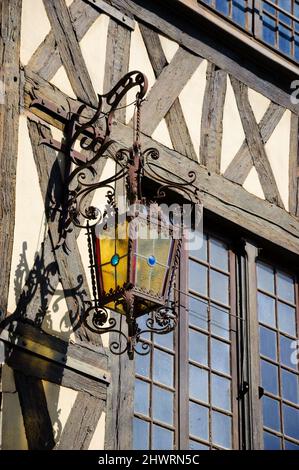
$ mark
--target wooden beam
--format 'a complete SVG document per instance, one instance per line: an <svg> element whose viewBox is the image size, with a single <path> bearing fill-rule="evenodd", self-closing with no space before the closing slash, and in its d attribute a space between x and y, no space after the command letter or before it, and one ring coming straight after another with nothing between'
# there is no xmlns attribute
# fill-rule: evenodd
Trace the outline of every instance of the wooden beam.
<svg viewBox="0 0 299 470"><path fill-rule="evenodd" d="M271 166L265 151L258 126L248 99L248 87L232 77L231 76L231 81L235 96L245 136L248 144L248 148L252 158L253 162L258 174L259 178L266 200L283 208L283 204Z"/></svg>
<svg viewBox="0 0 299 470"><path fill-rule="evenodd" d="M49 414L44 390L42 382L40 379L26 375L19 371L14 370L14 375L16 387L19 397L23 418L26 436L29 450L52 450L55 444L53 433L53 429Z"/></svg>
<svg viewBox="0 0 299 470"><path fill-rule="evenodd" d="M18 141L20 84L19 65L20 41L21 13L22 0L11 0L10 2L2 1L0 4L1 26L0 31L0 164L1 168L0 177L0 217L1 221L0 232L1 269L0 284L0 310L6 313L7 305L14 234L15 218L15 204L16 174L18 147Z"/></svg>
<svg viewBox="0 0 299 470"><path fill-rule="evenodd" d="M187 170L194 171L197 176L196 184L198 185L205 208L229 221L233 222L256 235L274 243L295 253L299 253L299 222L284 210L251 194L239 185L232 182L220 175L209 172L201 165L190 159L183 158L179 153L166 147L143 134L142 139L143 148L155 147L159 150L161 164L169 170L171 178L186 177ZM79 103L69 98L59 90L27 71L26 76L26 84L25 105L27 109L32 99L32 90L37 87L36 93L40 98L44 97L51 100L58 105L63 102L67 110L78 107ZM120 146L130 147L132 143L132 128L121 123L117 123L113 128L111 137L118 142ZM53 118L45 116L44 118L52 122ZM55 117L60 119L58 112Z"/></svg>
<svg viewBox="0 0 299 470"><path fill-rule="evenodd" d="M77 396L68 418L64 427L58 443L55 448L55 450L88 450L97 425L102 413L105 408L105 401L99 399L83 392L79 392Z"/></svg>
<svg viewBox="0 0 299 470"><path fill-rule="evenodd" d="M294 111L297 114L299 114L299 105L290 102L289 91L281 88L281 81L274 76L272 71L269 72L269 68L264 68L250 60L250 55L246 59L246 66L243 66L244 54L241 57L239 51L233 51L231 45L223 43L219 46L219 38L215 37L214 29L204 30L198 26L198 23L192 23L186 15L179 15L177 8L170 8L168 2L159 2L159 6L155 0L110 0L110 3L126 13L131 13L137 19L178 43L179 45L217 65L220 69L224 70L246 84L251 88L262 94L271 100ZM293 74L293 80L297 76ZM286 84L289 86L291 80Z"/></svg>
<svg viewBox="0 0 299 470"><path fill-rule="evenodd" d="M47 0L43 0L52 29L60 54L62 62L73 89L76 95L80 100L93 106L97 106L97 98L93 88L92 84L79 44L69 11L64 0L53 0L50 2Z"/></svg>
<svg viewBox="0 0 299 470"><path fill-rule="evenodd" d="M163 69L157 80L149 92L146 100L142 107L142 129L145 134L151 135L167 113L182 90L195 71L202 61L202 58L192 54L182 48L179 48L169 65Z"/></svg>
<svg viewBox="0 0 299 470"><path fill-rule="evenodd" d="M299 137L299 118L293 112L291 116L290 137L289 162L289 211L292 215L299 216L299 186L298 181L299 151L298 141Z"/></svg>
<svg viewBox="0 0 299 470"><path fill-rule="evenodd" d="M54 76L62 64L58 46L52 29L44 40L36 50L30 59L27 65L30 69L37 73L46 80L51 80ZM80 0L74 0L69 8L69 12L73 26L78 42L80 42L86 33L100 14L100 12L88 4L85 3Z"/></svg>
<svg viewBox="0 0 299 470"><path fill-rule="evenodd" d="M176 98L166 114L165 118L173 148L180 153L194 160L198 159L196 154L194 148L180 103L179 98ZM144 25L140 24L139 26L156 78L161 74L164 68L168 66L168 62L164 53L158 33Z"/></svg>
<svg viewBox="0 0 299 470"><path fill-rule="evenodd" d="M200 160L202 164L206 166L209 171L220 172L221 154L222 141L224 105L226 93L227 81L227 74L214 65L215 64L208 63L207 70L207 78L202 110L201 127L200 154Z"/></svg>
<svg viewBox="0 0 299 470"><path fill-rule="evenodd" d="M107 40L105 65L104 86L104 93L108 92L129 70L130 47L131 41L131 31L110 17L109 22ZM126 119L126 108L115 110L115 118L124 123ZM120 103L118 107L122 108L126 103L125 97Z"/></svg>
<svg viewBox="0 0 299 470"><path fill-rule="evenodd" d="M224 176L230 180L242 185L243 185L253 165L253 161L247 145L247 141L245 139L237 153L225 171ZM259 130L263 144L267 143L267 142L273 133L277 125L281 119L286 109L272 102L271 101L262 119L258 125Z"/></svg>

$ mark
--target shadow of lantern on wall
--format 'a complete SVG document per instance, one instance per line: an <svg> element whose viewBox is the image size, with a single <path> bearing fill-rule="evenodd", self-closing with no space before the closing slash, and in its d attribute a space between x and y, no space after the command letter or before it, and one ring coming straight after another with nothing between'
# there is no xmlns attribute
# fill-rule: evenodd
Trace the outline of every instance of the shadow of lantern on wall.
<svg viewBox="0 0 299 470"><path fill-rule="evenodd" d="M98 96L98 106L95 112L83 104L70 112L59 110L65 117L64 142L43 139L41 143L62 151L65 155L67 164L66 187L66 200L62 226L65 234L75 226L86 230L87 236L93 296L87 303L84 321L89 329L97 333L116 332L125 339L125 347L121 340L111 342L110 350L117 355L127 351L131 360L135 353L148 354L150 345L142 341L142 335L148 331L160 334L166 334L174 329L178 321L177 306L172 291L182 243L184 207L183 203L175 204L179 209L177 214L170 213L171 217L164 210L169 190L174 190L191 205L193 213L200 207L194 172L187 172L186 179L181 178L159 164L159 151L154 148L141 149L140 135L141 107L147 91L147 79L141 72L135 71L127 74L106 94ZM133 88L137 88L133 121L133 135L131 148L123 148L110 136L115 112L128 91ZM100 159L111 159L115 165L115 172L109 177L101 181L96 180L96 165ZM88 204L88 195L105 188L105 208L101 210ZM126 203L122 212L117 203L115 185L122 180L126 184ZM117 320L109 314L109 308L126 317L128 335L116 328ZM35 99L31 105L48 112L53 111L53 105L45 100ZM147 314L146 329L142 331L138 326L138 317ZM154 182L155 191L144 191L144 180ZM78 152L74 147L78 141L83 152ZM142 348L136 348L138 342Z"/></svg>

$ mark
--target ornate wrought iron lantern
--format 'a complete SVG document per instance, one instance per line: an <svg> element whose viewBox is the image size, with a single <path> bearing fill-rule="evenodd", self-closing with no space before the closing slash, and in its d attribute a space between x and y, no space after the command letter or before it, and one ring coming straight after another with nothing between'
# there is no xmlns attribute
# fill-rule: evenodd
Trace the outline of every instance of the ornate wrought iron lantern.
<svg viewBox="0 0 299 470"><path fill-rule="evenodd" d="M164 334L174 330L178 320L176 301L171 293L179 257L182 237L182 213L175 217L169 217L163 203L169 190L175 190L189 200L194 206L199 203L198 191L195 185L195 173L189 172L185 180L158 164L159 152L154 147L142 151L140 139L140 128L141 106L147 90L147 79L141 72L133 71L124 76L109 93L99 96L98 108L92 116L89 108L83 104L75 111L66 116L65 139L64 144L51 140L41 142L64 151L69 165L65 213L63 223L65 234L73 225L85 229L87 234L93 295L87 306L84 321L88 328L99 333L117 331L125 341L112 341L109 349L117 355L127 351L131 359L135 353L146 354L149 350L148 344L142 340L142 332L138 325L139 316L147 315L146 331ZM110 137L114 114L122 99L130 89L137 87L133 128L133 139L131 148L122 148ZM96 181L97 165L101 159L111 159L115 165L115 170L111 176L101 181ZM97 189L105 189L105 207L101 210L90 205L90 197ZM126 202L122 209L118 206L115 185L124 180L126 187ZM124 331L116 328L117 322L110 309L125 317L128 327L126 336ZM33 100L32 106L50 109L50 103ZM144 181L154 181L155 191L144 191ZM74 149L78 140L85 155ZM137 349L137 343L141 343L141 348Z"/></svg>

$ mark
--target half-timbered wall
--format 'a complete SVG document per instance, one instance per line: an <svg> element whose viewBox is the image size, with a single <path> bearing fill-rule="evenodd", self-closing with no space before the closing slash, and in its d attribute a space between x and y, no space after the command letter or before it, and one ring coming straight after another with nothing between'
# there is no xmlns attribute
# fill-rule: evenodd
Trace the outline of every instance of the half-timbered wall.
<svg viewBox="0 0 299 470"><path fill-rule="evenodd" d="M44 137L61 140L64 123L60 110L72 108L80 100L91 108L96 105L97 94L107 92L128 70L140 70L148 76L150 89L142 110L143 145L158 147L165 165L178 175L187 169L195 170L204 208L297 254L299 249L297 161L298 145L298 106L291 103L286 89L281 89L271 78L272 70L266 72L251 64L249 55L238 56L206 32L197 30L187 17L178 18L175 7L168 3L163 7L153 1L129 0L14 0L10 2L1 1L2 22L0 38L2 57L1 79L4 83L4 95L0 97L1 127L0 155L2 167L0 213L3 218L0 233L0 245L4 254L3 262L4 278L1 282L1 307L6 331L22 319L38 332L37 343L56 348L67 357L80 353L81 362L98 367L96 357L100 357L101 369L107 369L105 346L108 340L91 335L78 321L91 288L84 234L74 229L68 236L69 254L59 244L59 211L63 195L64 156L39 142ZM61 362L52 369L47 357L37 357L29 350L19 350L8 336L6 363L2 370L2 449L52 448L69 448L100 449L104 447L106 384L93 374L85 384L83 370L71 368L65 378ZM116 426L115 393L126 393L126 383L119 384L119 369L130 374L132 369L126 358L111 358L111 379L106 416L113 430ZM115 139L129 147L131 140L132 106L117 112L113 133ZM29 107L36 97L50 99L56 110L49 116ZM130 448L130 432L124 437L106 436L106 447L118 447L121 439ZM37 395L39 406L31 407L36 414L36 429L30 430L28 409ZM114 169L99 162L97 170L101 178ZM34 333L25 329L18 338L26 338ZM101 197L95 195L94 205L101 204ZM41 426L45 435L34 435ZM84 347L90 356L90 362L85 358ZM129 93L127 104L134 99ZM83 425L78 429L79 418Z"/></svg>

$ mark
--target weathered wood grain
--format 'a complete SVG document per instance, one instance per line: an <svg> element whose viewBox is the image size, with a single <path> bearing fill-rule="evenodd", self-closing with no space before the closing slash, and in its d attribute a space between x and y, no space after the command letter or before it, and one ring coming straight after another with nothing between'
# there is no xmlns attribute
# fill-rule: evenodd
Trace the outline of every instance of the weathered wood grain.
<svg viewBox="0 0 299 470"><path fill-rule="evenodd" d="M289 212L293 215L299 216L299 189L298 180L299 150L298 142L299 136L298 129L299 131L299 118L293 112L291 116L290 137L289 162Z"/></svg>
<svg viewBox="0 0 299 470"><path fill-rule="evenodd" d="M248 98L248 87L231 76L231 81L244 132L248 145L249 151L258 174L259 178L265 197L269 202L277 205L283 208L283 204L271 166L265 151L258 126Z"/></svg>
<svg viewBox="0 0 299 470"><path fill-rule="evenodd" d="M102 400L83 392L79 392L70 413L58 442L54 450L88 450L91 441L98 422L105 407L105 401Z"/></svg>
<svg viewBox="0 0 299 470"><path fill-rule="evenodd" d="M105 64L104 87L104 93L108 92L129 70L130 47L131 41L131 31L110 17L109 22L107 40ZM126 108L115 110L115 118L124 123L126 118ZM121 108L126 105L126 99L124 98L120 103L118 107Z"/></svg>
<svg viewBox="0 0 299 470"><path fill-rule="evenodd" d="M207 71L207 78L202 110L201 127L200 154L200 160L202 164L206 166L209 171L220 172L221 153L223 124L223 116L227 82L227 73L212 64L208 62Z"/></svg>
<svg viewBox="0 0 299 470"><path fill-rule="evenodd" d="M235 156L225 171L224 176L230 180L242 185L243 185L253 165L253 161L250 153L248 147L246 140L245 140ZM268 107L258 126L262 140L264 144L268 141L282 117L286 109L272 102L271 102Z"/></svg>
<svg viewBox="0 0 299 470"><path fill-rule="evenodd" d="M26 375L19 371L15 370L14 375L16 387L18 394L23 417L26 436L29 450L51 450L55 445L51 420L49 414L44 390L42 382L39 378L33 377Z"/></svg>
<svg viewBox="0 0 299 470"><path fill-rule="evenodd" d="M299 224L297 219L291 216L284 210L251 194L238 185L217 174L209 172L198 163L190 159L183 159L181 155L157 142L143 134L142 141L143 148L156 147L160 153L160 159L164 166L171 172L172 178L185 177L188 171L195 171L197 178L196 183L201 191L201 195L205 208L229 221L233 222L259 236L295 253L299 253ZM27 73L26 78L25 105L27 109L32 99L32 89L39 84L39 89L35 92L40 97L51 99L58 105L63 102L67 109L80 105L75 100L71 100L64 94L44 81L37 79L36 75ZM112 136L121 146L129 147L132 143L132 128L119 122L113 127ZM44 120L54 121L51 117L44 116ZM58 114L54 116L58 120Z"/></svg>
<svg viewBox="0 0 299 470"><path fill-rule="evenodd" d="M98 101L84 60L82 54L70 15L69 11L64 0L54 0L50 2L46 0L44 0L45 7L60 54L62 62L73 89L77 97L81 100L95 107Z"/></svg>
<svg viewBox="0 0 299 470"><path fill-rule="evenodd" d="M6 315L9 285L15 221L15 195L18 146L19 108L20 87L19 68L20 39L21 17L21 8L22 4L21 0L13 0L11 1L1 1L0 6L1 23L0 32L0 165L1 169L0 174L0 242L1 264L0 289L0 310Z"/></svg>
<svg viewBox="0 0 299 470"><path fill-rule="evenodd" d="M58 46L53 31L51 30L44 40L36 50L30 59L27 65L30 69L37 73L46 80L51 80L54 76L62 64ZM78 41L80 42L86 33L101 13L90 5L79 0L74 0L70 6L69 11L74 30Z"/></svg>
<svg viewBox="0 0 299 470"><path fill-rule="evenodd" d="M174 149L180 153L192 159L197 160L197 158L185 119L179 99L177 97L164 117L167 125L171 141ZM149 28L143 24L140 24L139 26L156 78L158 78L164 68L168 66L168 63L164 53L158 33Z"/></svg>
<svg viewBox="0 0 299 470"><path fill-rule="evenodd" d="M149 92L147 98L142 107L142 129L145 134L151 135L169 110L192 75L200 64L202 60L201 58L181 48L179 48L169 65L163 69L157 80Z"/></svg>
<svg viewBox="0 0 299 470"><path fill-rule="evenodd" d="M294 74L285 84L285 89L282 89L281 76L273 74L273 71L256 64L251 58L249 54L246 58L246 66L243 65L244 53L232 50L231 44L219 43L219 37L216 37L214 29L207 31L200 28L196 22L192 23L186 15L178 15L178 8L170 8L169 2L159 2L159 4L153 0L110 0L110 3L121 10L127 13L131 13L137 19L173 40L190 51L208 60L246 84L253 89L275 102L292 110L299 115L299 105L290 102L289 93L289 83L298 77Z"/></svg>

